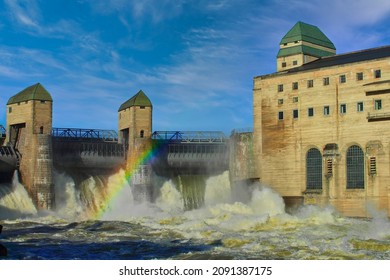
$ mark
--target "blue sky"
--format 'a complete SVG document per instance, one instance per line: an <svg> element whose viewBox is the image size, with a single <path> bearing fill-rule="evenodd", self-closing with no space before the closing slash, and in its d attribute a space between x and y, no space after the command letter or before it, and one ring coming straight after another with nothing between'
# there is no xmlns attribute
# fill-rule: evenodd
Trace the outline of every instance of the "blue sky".
<svg viewBox="0 0 390 280"><path fill-rule="evenodd" d="M390 44L390 1L386 0L308 0L160 0L1 0L0 6L0 123L5 125L5 110L8 99L28 86L40 82L51 94L54 100L53 127L68 127L117 129L117 111L120 105L141 89L148 95L153 104L153 130L220 130L228 134L231 130L252 127L252 90L253 77L276 71L276 57L280 40L298 20L318 26L336 46L337 54Z"/></svg>

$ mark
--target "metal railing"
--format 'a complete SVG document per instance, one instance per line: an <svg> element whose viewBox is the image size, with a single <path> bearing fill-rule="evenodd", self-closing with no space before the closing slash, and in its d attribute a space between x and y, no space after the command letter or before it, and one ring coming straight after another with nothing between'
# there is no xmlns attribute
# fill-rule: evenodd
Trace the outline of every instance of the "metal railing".
<svg viewBox="0 0 390 280"><path fill-rule="evenodd" d="M58 138L77 140L100 140L104 142L118 142L118 136L117 132L113 130L93 129L71 128L52 128L52 136Z"/></svg>
<svg viewBox="0 0 390 280"><path fill-rule="evenodd" d="M0 138L5 138L6 136L6 130L4 126L2 125L0 125Z"/></svg>
<svg viewBox="0 0 390 280"><path fill-rule="evenodd" d="M152 135L152 140L158 140L171 141L183 143L224 143L227 139L224 133L219 131L155 131Z"/></svg>

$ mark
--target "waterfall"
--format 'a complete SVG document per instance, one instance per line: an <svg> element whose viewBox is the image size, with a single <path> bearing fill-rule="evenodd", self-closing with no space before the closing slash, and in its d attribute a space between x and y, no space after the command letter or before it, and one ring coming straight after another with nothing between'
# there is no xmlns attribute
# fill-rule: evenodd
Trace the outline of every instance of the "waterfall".
<svg viewBox="0 0 390 280"><path fill-rule="evenodd" d="M13 219L23 217L37 215L37 210L23 185L19 181L19 177L17 169L14 173L12 180L12 183L4 184L0 184L0 219Z"/></svg>

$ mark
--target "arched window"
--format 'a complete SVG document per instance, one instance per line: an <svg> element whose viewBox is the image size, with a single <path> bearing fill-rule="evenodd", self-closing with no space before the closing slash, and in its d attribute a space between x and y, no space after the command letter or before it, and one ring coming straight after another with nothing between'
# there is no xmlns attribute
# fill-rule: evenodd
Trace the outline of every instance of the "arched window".
<svg viewBox="0 0 390 280"><path fill-rule="evenodd" d="M322 157L321 153L318 149L314 148L312 148L307 152L306 159L306 188L309 189L322 189Z"/></svg>
<svg viewBox="0 0 390 280"><path fill-rule="evenodd" d="M141 130L140 133L140 138L144 138L144 130Z"/></svg>
<svg viewBox="0 0 390 280"><path fill-rule="evenodd" d="M364 189L365 182L364 181L364 154L362 149L358 145L354 145L349 147L347 151L346 158L347 180L347 189Z"/></svg>

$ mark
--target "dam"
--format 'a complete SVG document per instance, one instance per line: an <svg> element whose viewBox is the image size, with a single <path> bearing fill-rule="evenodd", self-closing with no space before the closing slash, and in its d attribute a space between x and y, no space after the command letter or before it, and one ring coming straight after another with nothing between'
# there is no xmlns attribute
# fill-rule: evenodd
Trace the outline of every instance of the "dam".
<svg viewBox="0 0 390 280"><path fill-rule="evenodd" d="M200 198L190 197L191 202L186 203L185 207L189 209L198 207L203 203L202 199L206 177L232 170L230 178L234 185L252 178L238 174L254 175L254 173L243 172L243 166L253 166L246 160L252 156L242 154L253 153L253 149L240 149L236 147L251 146L250 142L241 141L241 132L235 132L229 137L218 131L152 131L152 103L142 90L121 105L118 111L118 131L93 128L60 128L52 127L52 109L53 101L51 95L41 84L38 83L28 87L9 99L7 106L7 127L1 127L0 168L0 182L10 182L16 169L23 184L37 209L55 209L56 205L54 172L65 173L71 177L77 186L82 185L91 177L98 177L104 187L107 183L108 177L122 170L129 174L129 182L134 191L134 196L150 200L155 199L153 177L172 178L185 187L187 193L193 193L193 189L200 189L192 196L199 196L200 191Z"/></svg>

